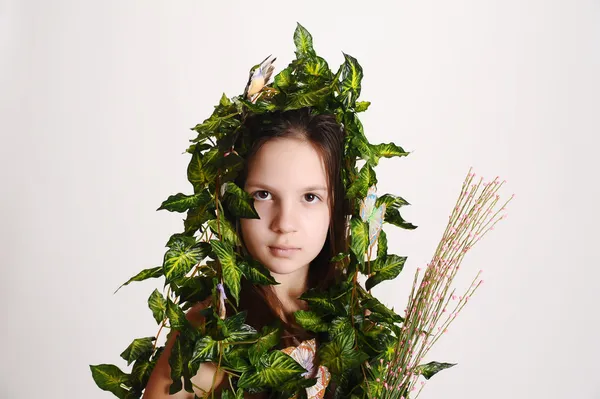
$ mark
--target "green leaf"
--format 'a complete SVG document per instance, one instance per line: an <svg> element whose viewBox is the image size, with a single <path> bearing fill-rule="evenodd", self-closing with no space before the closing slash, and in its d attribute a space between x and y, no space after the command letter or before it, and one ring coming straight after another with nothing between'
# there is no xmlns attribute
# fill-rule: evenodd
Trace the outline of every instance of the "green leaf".
<svg viewBox="0 0 600 399"><path fill-rule="evenodd" d="M305 311L302 310L294 312L294 316L297 323L305 329L310 331L317 332L323 332L327 331L329 327L327 323L322 320L319 315L314 312L310 311Z"/></svg>
<svg viewBox="0 0 600 399"><path fill-rule="evenodd" d="M179 306L173 302L172 302L170 298L167 298L166 313L169 320L170 329L181 330L189 327L189 323L187 320L185 315Z"/></svg>
<svg viewBox="0 0 600 399"><path fill-rule="evenodd" d="M296 54L297 58L304 58L309 57L317 55L316 54L313 48L313 44L312 35L298 22L294 34L294 41L296 48Z"/></svg>
<svg viewBox="0 0 600 399"><path fill-rule="evenodd" d="M214 209L214 203L210 202L205 206L200 207L191 209L187 212L186 217L184 221L184 234L188 236L193 236L195 232L199 230L206 221L216 218L216 215Z"/></svg>
<svg viewBox="0 0 600 399"><path fill-rule="evenodd" d="M167 200L165 200L157 210L165 209L172 212L184 212L192 208L200 207L201 206L205 206L211 202L212 198L209 192L204 190L197 194L187 195L182 193L178 193L174 195L169 196Z"/></svg>
<svg viewBox="0 0 600 399"><path fill-rule="evenodd" d="M409 155L409 152L404 151L402 148L396 145L392 142L393 143L385 143L374 145L370 145L370 151L371 157L370 161L373 165L377 165L381 157L388 158L396 157L405 156Z"/></svg>
<svg viewBox="0 0 600 399"><path fill-rule="evenodd" d="M283 110L285 111L298 109L306 107L313 107L317 106L322 105L332 92L332 86L327 85L314 90L296 92L292 93L288 96L288 102L285 106Z"/></svg>
<svg viewBox="0 0 600 399"><path fill-rule="evenodd" d="M423 375L426 379L430 379L434 375L440 371L454 366L457 364L445 363L441 363L433 361L426 364L417 366L414 370L415 373Z"/></svg>
<svg viewBox="0 0 600 399"><path fill-rule="evenodd" d="M127 285L132 282L137 281L142 281L151 278L155 278L159 277L163 275L163 266L159 266L153 268L145 269L129 279L129 280L120 286L115 292L115 293L122 287Z"/></svg>
<svg viewBox="0 0 600 399"><path fill-rule="evenodd" d="M379 259L373 264L377 266L376 267L375 274L368 278L365 284L365 288L369 290L376 285L383 281L388 280L395 279L402 270L407 257L402 257L392 254L380 261Z"/></svg>
<svg viewBox="0 0 600 399"><path fill-rule="evenodd" d="M321 364L327 367L332 374L336 375L340 375L345 371L351 368L357 367L364 361L368 359L368 355L358 349L354 349L354 343L351 336L347 334L340 334L331 341L324 344L320 351Z"/></svg>
<svg viewBox="0 0 600 399"><path fill-rule="evenodd" d="M180 303L186 303L186 305L198 303L203 301L210 295L213 286L212 284L211 277L215 277L217 275L211 270L203 269L203 274L192 278L185 277L175 280L171 284L171 288L175 295L180 298Z"/></svg>
<svg viewBox="0 0 600 399"><path fill-rule="evenodd" d="M306 371L303 367L299 364L290 356L278 350L274 350L262 356L257 368L251 371L244 372L241 376L238 382L238 387L242 388L255 387L265 387L276 388L288 380L301 374Z"/></svg>
<svg viewBox="0 0 600 399"><path fill-rule="evenodd" d="M159 325L164 319L166 310L166 301L160 292L156 288L150 296L148 300L148 305L152 312L154 317Z"/></svg>
<svg viewBox="0 0 600 399"><path fill-rule="evenodd" d="M232 104L232 103L228 98L224 92L220 100L220 105L226 107L231 106Z"/></svg>
<svg viewBox="0 0 600 399"><path fill-rule="evenodd" d="M291 71L287 68L285 69L284 69L275 76L273 86L282 91L286 91L291 85L292 84L292 80Z"/></svg>
<svg viewBox="0 0 600 399"><path fill-rule="evenodd" d="M333 304L330 297L327 292L322 292L314 290L304 292L299 299L304 300L308 302L310 308L320 310L325 313L335 313L337 309L334 303Z"/></svg>
<svg viewBox="0 0 600 399"><path fill-rule="evenodd" d="M362 302L362 306L367 309L371 311L369 318L373 319L378 316L379 321L386 321L392 323L397 323L402 322L405 320L393 311L388 308L383 304L376 298L371 296L371 297Z"/></svg>
<svg viewBox="0 0 600 399"><path fill-rule="evenodd" d="M149 359L153 351L154 347L153 342L155 339L155 337L146 337L144 338L138 338L133 341L120 355L123 359L127 361L128 366L133 362L139 359Z"/></svg>
<svg viewBox="0 0 600 399"><path fill-rule="evenodd" d="M377 198L375 207L378 207L383 204L386 204L386 210L397 209L402 206L411 204L401 197L390 194L385 194Z"/></svg>
<svg viewBox="0 0 600 399"><path fill-rule="evenodd" d="M218 360L218 341L213 340L212 336L206 335L199 338L196 342L191 358L190 363L195 365L204 362L213 362ZM190 367L192 370L194 368Z"/></svg>
<svg viewBox="0 0 600 399"><path fill-rule="evenodd" d="M236 346L229 350L226 349L222 361L224 366L234 369L238 372L242 373L251 369L252 368L248 360L248 346Z"/></svg>
<svg viewBox="0 0 600 399"><path fill-rule="evenodd" d="M182 383L181 378L185 372L185 368L182 347L181 342L182 336L178 335L175 340L173 347L172 345L171 353L169 359L169 363L171 370L171 378L173 382L169 388L169 394L173 395L174 394L182 390Z"/></svg>
<svg viewBox="0 0 600 399"><path fill-rule="evenodd" d="M133 385L136 390L140 391L146 386L152 372L156 364L157 360L151 361L147 359L138 359L134 364L132 368L131 377L131 381Z"/></svg>
<svg viewBox="0 0 600 399"><path fill-rule="evenodd" d="M391 224L401 228L409 230L413 230L417 228L417 226L405 221L400 215L399 211L397 209L393 209L387 210L386 208L386 212L384 216L384 221Z"/></svg>
<svg viewBox="0 0 600 399"><path fill-rule="evenodd" d="M194 237L179 236L174 239L170 248L165 254L164 258L163 267L164 275L168 281L184 276L190 271L193 266L205 258L208 252L208 247L206 243L197 243Z"/></svg>
<svg viewBox="0 0 600 399"><path fill-rule="evenodd" d="M347 258L349 255L348 253L340 252L335 256L332 258L331 258L330 262L339 262Z"/></svg>
<svg viewBox="0 0 600 399"><path fill-rule="evenodd" d="M240 121L236 118L240 115L236 112L234 104L232 104L225 106L221 103L216 107L214 112L208 119L204 120L202 124L198 124L192 129L199 133L197 137L191 141L196 142L200 142L210 136L217 137L221 136L223 132L230 131L240 126Z"/></svg>
<svg viewBox="0 0 600 399"><path fill-rule="evenodd" d="M355 112L363 112L367 110L371 103L368 101L359 101L361 102L356 102L355 107Z"/></svg>
<svg viewBox="0 0 600 399"><path fill-rule="evenodd" d="M261 263L251 258L244 260L241 264L240 262L240 267L244 275L248 280L254 284L259 285L277 285L279 284L272 276L269 270Z"/></svg>
<svg viewBox="0 0 600 399"><path fill-rule="evenodd" d="M369 245L369 241L368 228L366 223L362 221L359 217L352 217L350 225L351 229L351 241L350 248L360 263L364 263L364 257Z"/></svg>
<svg viewBox="0 0 600 399"><path fill-rule="evenodd" d="M358 198L362 199L367 196L368 188L377 184L377 180L376 175L370 164L366 163L361 169L356 180L352 183L348 189L347 193L347 197L351 199L359 197Z"/></svg>
<svg viewBox="0 0 600 399"><path fill-rule="evenodd" d="M224 197L224 201L233 215L240 218L244 218L259 219L259 216L254 207L254 199L242 189L232 182L226 182L226 189Z"/></svg>
<svg viewBox="0 0 600 399"><path fill-rule="evenodd" d="M270 349L276 345L279 341L281 333L281 328L273 326L264 326L259 337L257 342L250 347L248 351L249 358L252 365L256 366L258 363L260 358Z"/></svg>
<svg viewBox="0 0 600 399"><path fill-rule="evenodd" d="M258 332L252 327L244 323L246 315L246 310L238 313L233 316L228 318L223 321L224 327L224 331L225 338L223 341L227 343L233 343L253 339Z"/></svg>
<svg viewBox="0 0 600 399"><path fill-rule="evenodd" d="M216 219L210 220L208 223L208 225L213 232L219 237L219 232L222 240L233 245L238 245L239 241L238 236L235 230L229 221L223 217L220 217L218 224Z"/></svg>
<svg viewBox="0 0 600 399"><path fill-rule="evenodd" d="M377 248L377 258L385 258L387 255L387 248L388 250L387 241L387 237L385 231L381 230L379 234Z"/></svg>
<svg viewBox="0 0 600 399"><path fill-rule="evenodd" d="M216 240L211 240L210 244L222 267L223 278L226 286L238 305L239 301L239 296L241 288L241 281L242 271L236 262L236 259L233 247L228 243Z"/></svg>
<svg viewBox="0 0 600 399"><path fill-rule="evenodd" d="M110 364L101 364L97 365L90 365L92 376L95 382L100 389L111 392L116 396L120 398L127 398L131 397L128 389L129 388L129 375L120 370L117 366Z"/></svg>
<svg viewBox="0 0 600 399"><path fill-rule="evenodd" d="M345 60L345 62L342 67L342 75L341 73L342 80L340 86L340 97L343 104L347 107L353 107L360 94L361 88L361 81L363 77L363 69L355 58L347 54L343 53Z"/></svg>
<svg viewBox="0 0 600 399"><path fill-rule="evenodd" d="M188 180L193 186L195 192L199 192L203 189L205 185L211 182L216 178L217 172L217 166L219 159L222 155L217 147L213 147L204 154L200 153L197 149L193 154L187 170L188 176Z"/></svg>

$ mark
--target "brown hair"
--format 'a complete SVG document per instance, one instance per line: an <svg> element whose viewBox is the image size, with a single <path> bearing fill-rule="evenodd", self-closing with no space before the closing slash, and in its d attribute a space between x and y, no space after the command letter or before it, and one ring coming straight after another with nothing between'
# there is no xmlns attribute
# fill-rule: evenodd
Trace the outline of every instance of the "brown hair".
<svg viewBox="0 0 600 399"><path fill-rule="evenodd" d="M346 229L346 215L350 213L341 176L345 131L332 114L315 114L310 107L287 111L280 111L262 115L251 115L244 123L252 143L246 155L246 166L234 182L243 189L248 173L248 165L261 146L271 139L291 137L307 140L321 156L324 163L328 185L330 205L330 224L326 240L321 251L310 264L307 283L309 288L327 289L335 283L340 276L339 269L329 260L334 256L347 250L348 244ZM240 297L240 310L247 310L247 323L258 329L277 321L281 322L284 332L279 347L297 345L301 341L315 336L305 331L293 321L288 323L282 319L278 310L283 306L270 285L258 286L243 279ZM247 253L239 227L239 219L235 225L242 244L241 249L246 255Z"/></svg>

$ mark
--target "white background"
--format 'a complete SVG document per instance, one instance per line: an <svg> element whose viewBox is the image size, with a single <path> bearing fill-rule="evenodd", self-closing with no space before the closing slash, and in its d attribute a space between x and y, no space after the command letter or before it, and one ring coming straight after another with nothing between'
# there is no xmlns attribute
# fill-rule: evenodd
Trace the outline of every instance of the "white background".
<svg viewBox="0 0 600 399"><path fill-rule="evenodd" d="M373 102L361 119L371 143L394 141L413 154L380 163L378 193L393 192L412 203L401 214L420 228L408 232L386 225L391 252L409 257L404 271L397 281L384 283L373 292L389 305L402 310L415 268L425 266L435 249L469 167L489 180L497 176L508 181L500 192L503 198L516 194L505 219L468 254L456 283L463 289L480 268L485 282L427 359L459 364L429 380L420 398L532 398L600 398L598 371L600 319L598 285L598 139L600 124L600 5L597 1L485 0L364 2L338 1L267 2L2 0L0 4L1 248L2 253L0 292L3 308L1 335L0 398L108 398L113 396L95 387L88 364L111 363L129 371L119 354L134 338L155 335L157 328L146 301L153 288L162 287L162 279L135 283L112 295L117 287L141 269L161 265L168 236L183 229L183 215L156 210L170 194L193 192L185 177L189 155L182 154L195 134L189 129L209 116L224 91L229 97L242 93L250 67L272 53L278 57L276 74L294 58L293 32L298 21L312 33L316 50L335 71L343 61L342 51L356 57L365 71L361 99Z"/></svg>

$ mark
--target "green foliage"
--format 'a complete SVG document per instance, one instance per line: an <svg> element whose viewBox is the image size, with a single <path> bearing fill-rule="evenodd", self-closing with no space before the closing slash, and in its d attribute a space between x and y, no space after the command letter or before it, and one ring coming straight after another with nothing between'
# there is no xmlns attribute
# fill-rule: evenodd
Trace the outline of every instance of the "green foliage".
<svg viewBox="0 0 600 399"><path fill-rule="evenodd" d="M381 158L403 157L410 154L394 143L370 144L357 114L370 108L370 101L359 101L363 71L356 58L344 53L344 62L334 74L327 62L315 53L312 35L299 23L294 33L296 59L274 77L252 102L242 95L229 98L223 94L209 117L191 129L197 134L186 151L191 157L187 170L187 178L193 188L189 194L179 193L169 196L157 209L185 214L182 231L170 236L161 266L143 270L123 284L164 276L166 290L162 293L154 289L147 301L156 322L178 331L169 360L173 382L168 392L174 393L182 389L192 393L191 379L203 362L213 362L230 372L232 390L223 391L222 398L241 399L244 392L275 391L280 397L303 396L305 388L314 384L316 380L302 376L306 370L292 358L276 348L281 338L281 325L266 326L259 332L245 323L245 313L241 312L221 318L217 311L216 285L222 281L230 305L239 305L242 277L256 285L273 285L278 284L264 265L241 254L236 222L240 218L259 218L253 198L234 182L245 166L245 157L252 143L244 123L248 115L310 107L312 113L333 113L346 132L341 176L347 199L352 205L349 251L331 259L342 267L346 278L326 291L310 289L300 297L309 303L310 310L294 312L296 322L305 329L320 334L319 360L331 373L336 385L335 398L364 398L376 385L367 386L365 364L389 355L403 319L367 292L381 282L398 277L407 258L388 253L387 236L382 229L377 242L376 259L369 259L370 275L367 275L365 257L369 251L369 227L359 216L358 205L377 180L375 168ZM136 338L120 356L134 367L129 375L113 365L102 364L90 367L96 385L120 398L139 398L164 347L155 348L154 337ZM406 229L417 228L400 216L399 208L410 204L400 196L385 194L378 197L376 206L386 203L385 222ZM213 294L213 301L201 313L204 319L201 326L192 326L183 312ZM427 378L449 366L445 363L431 363L421 367L420 372ZM360 272L368 277L364 289L356 280ZM356 162L361 160L365 162L359 169Z"/></svg>

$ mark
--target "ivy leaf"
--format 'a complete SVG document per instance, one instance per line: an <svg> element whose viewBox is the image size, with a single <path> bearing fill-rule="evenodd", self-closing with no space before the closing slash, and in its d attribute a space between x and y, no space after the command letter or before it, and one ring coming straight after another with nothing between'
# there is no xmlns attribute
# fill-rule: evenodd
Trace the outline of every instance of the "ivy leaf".
<svg viewBox="0 0 600 399"><path fill-rule="evenodd" d="M281 328L274 326L264 326L258 339L258 341L251 346L248 351L249 358L252 365L256 366L258 363L260 358L270 349L276 345L279 341L281 333Z"/></svg>
<svg viewBox="0 0 600 399"><path fill-rule="evenodd" d="M363 77L363 69L355 58L347 54L343 53L345 60L345 62L342 67L342 75L341 73L342 80L340 86L340 97L343 104L348 108L353 107L360 94L361 88L361 81Z"/></svg>
<svg viewBox="0 0 600 399"><path fill-rule="evenodd" d="M184 276L190 271L193 266L205 258L208 253L208 247L206 243L197 243L194 237L184 236L177 236L170 241L171 245L169 250L165 253L163 265L164 275L168 281Z"/></svg>
<svg viewBox="0 0 600 399"><path fill-rule="evenodd" d="M223 199L226 204L233 215L240 218L246 218L259 219L259 216L254 207L254 199L241 188L232 182L226 182L226 188Z"/></svg>
<svg viewBox="0 0 600 399"><path fill-rule="evenodd" d="M214 136L216 137L223 134L221 132L234 130L236 128L240 126L240 121L236 118L235 107L232 103L225 105L221 104L216 107L212 115L201 124L197 124L194 128L190 129L196 131L200 134L191 142L200 142L210 136Z"/></svg>
<svg viewBox="0 0 600 399"><path fill-rule="evenodd" d="M148 299L148 305L151 310L156 321L159 325L164 319L166 310L166 301L160 292L156 288L152 293Z"/></svg>
<svg viewBox="0 0 600 399"><path fill-rule="evenodd" d="M274 79L273 86L280 90L285 92L292 84L292 77L291 72L289 68L286 68L281 71L276 75Z"/></svg>
<svg viewBox="0 0 600 399"><path fill-rule="evenodd" d="M371 297L367 299L362 302L362 306L367 309L372 311L368 318L372 320L378 317L378 321L386 321L392 323L397 323L402 322L405 320L393 311L388 308L383 304L376 298L371 296Z"/></svg>
<svg viewBox="0 0 600 399"><path fill-rule="evenodd" d="M283 110L285 111L298 109L311 106L318 106L324 103L325 99L330 95L332 91L332 87L330 85L326 85L317 89L292 93L288 96L289 100Z"/></svg>
<svg viewBox="0 0 600 399"><path fill-rule="evenodd" d="M331 258L330 262L338 262L343 260L347 258L349 255L348 253L340 252L335 256L332 258Z"/></svg>
<svg viewBox="0 0 600 399"><path fill-rule="evenodd" d="M373 275L366 280L365 284L365 288L369 290L376 285L383 281L393 279L399 275L402 270L405 263L407 257L401 257L397 255L389 255L381 261L377 260L374 264L377 269Z"/></svg>
<svg viewBox="0 0 600 399"><path fill-rule="evenodd" d="M226 319L223 322L224 327L223 332L225 336L224 342L228 343L232 343L252 339L258 332L252 327L244 323L246 317L247 311L243 311L238 313L233 316Z"/></svg>
<svg viewBox="0 0 600 399"><path fill-rule="evenodd" d="M385 231L381 230L378 238L377 251L377 258L385 258L387 255L387 248L388 250L387 241L387 237Z"/></svg>
<svg viewBox="0 0 600 399"><path fill-rule="evenodd" d="M257 368L251 371L244 372L241 376L238 382L238 387L243 388L250 388L265 387L276 388L291 378L298 376L307 371L290 356L278 350L274 350L262 356L258 364Z"/></svg>
<svg viewBox="0 0 600 399"><path fill-rule="evenodd" d="M410 203L401 197L393 195L388 193L381 196L377 198L375 206L378 207L383 204L386 204L386 209L388 210L393 209L397 209L402 206L406 205L410 205Z"/></svg>
<svg viewBox="0 0 600 399"><path fill-rule="evenodd" d="M334 303L333 304L330 297L327 292L322 292L314 290L310 290L303 293L299 298L305 301L307 301L310 307L321 311L325 313L336 313L336 307Z"/></svg>
<svg viewBox="0 0 600 399"><path fill-rule="evenodd" d="M248 361L248 346L235 346L233 349L229 350L226 347L223 357L222 361L224 366L235 370L242 373L251 369L251 365Z"/></svg>
<svg viewBox="0 0 600 399"><path fill-rule="evenodd" d="M212 336L206 335L196 341L194 349L191 356L190 365L199 366L199 363L213 361L218 361L218 341L213 340ZM194 366L189 368L194 372Z"/></svg>
<svg viewBox="0 0 600 399"><path fill-rule="evenodd" d="M163 275L163 266L159 266L153 268L145 269L140 272L121 285L114 293L115 293L123 287L134 281L142 281L151 278L155 278L159 277Z"/></svg>
<svg viewBox="0 0 600 399"><path fill-rule="evenodd" d="M240 263L240 267L244 275L248 280L254 284L259 285L277 285L279 284L272 276L269 270L261 263L253 259L247 259Z"/></svg>
<svg viewBox="0 0 600 399"><path fill-rule="evenodd" d="M359 101L361 102L356 102L355 107L355 112L360 113L358 112L363 112L367 110L371 103L368 101Z"/></svg>
<svg viewBox="0 0 600 399"><path fill-rule="evenodd" d="M149 359L153 351L154 347L153 342L155 339L155 337L146 337L144 338L138 338L133 341L120 355L123 359L127 361L128 366L133 362L139 359Z"/></svg>
<svg viewBox="0 0 600 399"><path fill-rule="evenodd" d="M457 364L446 363L442 363L433 361L426 364L417 366L414 370L415 373L423 375L426 379L430 379L434 375L440 371L454 366Z"/></svg>
<svg viewBox="0 0 600 399"><path fill-rule="evenodd" d="M151 361L147 359L138 359L134 364L132 368L131 377L131 381L133 385L135 390L141 391L147 384L151 374L155 366L157 361L156 359Z"/></svg>
<svg viewBox="0 0 600 399"><path fill-rule="evenodd" d="M233 247L229 244L225 242L211 239L210 244L222 267L223 278L226 285L235 300L237 305L239 302L239 295L241 288L241 282L242 270L236 263L236 259Z"/></svg>
<svg viewBox="0 0 600 399"><path fill-rule="evenodd" d="M212 283L211 278L216 276L212 270L204 269L202 275L191 277L185 277L175 280L170 284L171 288L175 295L180 298L180 303L186 303L182 308L184 310L196 303L204 301L210 294L213 286Z"/></svg>
<svg viewBox="0 0 600 399"><path fill-rule="evenodd" d="M166 314L169 320L170 328L177 330L181 330L189 327L189 323L187 320L185 315L179 306L173 302L172 302L170 298L167 298L166 310Z"/></svg>
<svg viewBox="0 0 600 399"><path fill-rule="evenodd" d="M188 176L188 180L193 186L195 192L200 192L206 184L212 182L216 178L217 172L217 165L220 155L222 158L222 155L217 147L214 147L202 154L197 147L193 154L187 170Z"/></svg>
<svg viewBox="0 0 600 399"><path fill-rule="evenodd" d="M315 56L316 54L313 48L313 42L312 35L298 22L294 34L294 41L296 48L296 56L298 59Z"/></svg>
<svg viewBox="0 0 600 399"><path fill-rule="evenodd" d="M199 230L206 221L216 218L216 215L214 209L214 204L212 201L203 206L197 208L193 208L188 211L186 217L184 221L184 234L188 236L193 236L195 232Z"/></svg>
<svg viewBox="0 0 600 399"><path fill-rule="evenodd" d="M161 205L156 211L165 209L171 212L184 212L190 209L206 205L212 202L212 198L210 194L206 189L197 194L187 195L182 193L178 193L174 195L169 196Z"/></svg>
<svg viewBox="0 0 600 399"><path fill-rule="evenodd" d="M129 375L120 370L117 366L110 364L100 364L98 365L90 365L92 376L95 382L100 389L111 392L120 399L133 397L127 388L129 388Z"/></svg>
<svg viewBox="0 0 600 399"><path fill-rule="evenodd" d="M184 367L184 363L182 347L181 342L181 335L176 337L169 359L169 363L171 370L171 378L173 382L169 388L169 394L173 395L178 392L183 388L181 378L185 372Z"/></svg>
<svg viewBox="0 0 600 399"><path fill-rule="evenodd" d="M327 323L322 320L319 315L314 312L310 311L305 311L302 310L294 312L294 316L297 323L305 329L310 331L317 332L323 332L327 331L329 327Z"/></svg>
<svg viewBox="0 0 600 399"><path fill-rule="evenodd" d="M233 245L238 245L239 241L238 236L235 230L229 221L223 217L220 217L218 223L216 219L210 220L208 223L208 225L213 232L218 236L220 232L220 238L224 241Z"/></svg>
<svg viewBox="0 0 600 399"><path fill-rule="evenodd" d="M351 231L351 239L350 248L356 257L360 264L364 263L365 252L367 251L369 243L369 236L367 224L357 217L352 217L350 225Z"/></svg>
<svg viewBox="0 0 600 399"><path fill-rule="evenodd" d="M321 364L327 367L332 374L339 376L345 371L358 366L368 358L367 354L354 348L354 342L351 335L347 334L339 334L331 341L324 344L320 351Z"/></svg>
<svg viewBox="0 0 600 399"><path fill-rule="evenodd" d="M419 227L405 221L400 215L399 211L396 209L386 210L384 217L384 221L391 224L401 228L409 230L413 230Z"/></svg>
<svg viewBox="0 0 600 399"><path fill-rule="evenodd" d="M370 187L377 184L377 179L374 171L369 163L366 163L361 169L356 180L352 182L347 192L347 198L354 198L358 197L363 198L367 195L368 189Z"/></svg>
<svg viewBox="0 0 600 399"><path fill-rule="evenodd" d="M380 158L390 158L395 157L406 156L410 153L403 150L403 149L392 142L393 143L385 143L374 145L369 144L371 157L370 162L372 162L375 167L378 163Z"/></svg>

